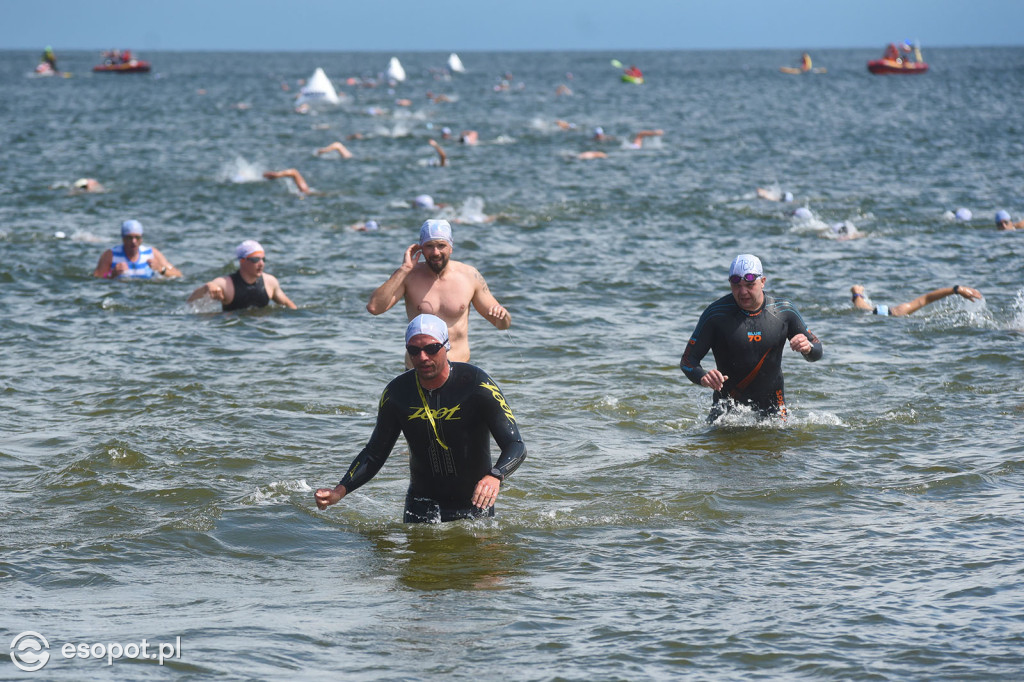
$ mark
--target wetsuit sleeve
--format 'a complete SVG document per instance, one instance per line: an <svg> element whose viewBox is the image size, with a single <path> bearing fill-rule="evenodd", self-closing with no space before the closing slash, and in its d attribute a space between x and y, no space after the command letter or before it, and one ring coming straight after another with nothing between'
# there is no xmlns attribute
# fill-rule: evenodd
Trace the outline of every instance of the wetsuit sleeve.
<svg viewBox="0 0 1024 682"><path fill-rule="evenodd" d="M798 334L804 334L811 343L812 347L811 351L804 356L807 361L812 362L819 360L823 355L823 346L819 339L808 329L800 313L794 308L790 307L789 312L790 317L788 338L791 339Z"/></svg>
<svg viewBox="0 0 1024 682"><path fill-rule="evenodd" d="M390 398L390 385L383 393L379 402L377 420L374 430L367 444L352 462L339 484L345 486L347 493L354 491L373 478L379 471L388 458L401 431L401 424L397 410Z"/></svg>
<svg viewBox="0 0 1024 682"><path fill-rule="evenodd" d="M693 383L699 385L702 378L709 372L703 368L700 363L711 347L713 336L712 326L709 322L712 306L709 306L703 313L680 359L680 368L686 377Z"/></svg>
<svg viewBox="0 0 1024 682"><path fill-rule="evenodd" d="M481 373L482 380L477 393L484 406L484 413L490 431L501 451L495 467L501 474L503 480L510 475L521 465L527 454L526 447L522 440L515 418L500 389L490 377Z"/></svg>

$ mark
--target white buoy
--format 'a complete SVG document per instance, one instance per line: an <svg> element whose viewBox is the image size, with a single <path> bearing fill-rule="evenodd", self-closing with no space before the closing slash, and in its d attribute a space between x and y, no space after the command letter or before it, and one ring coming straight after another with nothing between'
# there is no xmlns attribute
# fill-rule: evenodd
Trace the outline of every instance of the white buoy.
<svg viewBox="0 0 1024 682"><path fill-rule="evenodd" d="M314 106L321 104L328 105L337 105L340 100L331 82L326 75L322 68L318 67L301 90L295 106L300 106L306 104Z"/></svg>
<svg viewBox="0 0 1024 682"><path fill-rule="evenodd" d="M406 79L406 75L405 71L397 57L391 57L387 71L387 75L390 81L402 82Z"/></svg>
<svg viewBox="0 0 1024 682"><path fill-rule="evenodd" d="M460 73L465 73L465 68L459 56L455 53L451 53L448 58L448 65L449 69L453 72Z"/></svg>

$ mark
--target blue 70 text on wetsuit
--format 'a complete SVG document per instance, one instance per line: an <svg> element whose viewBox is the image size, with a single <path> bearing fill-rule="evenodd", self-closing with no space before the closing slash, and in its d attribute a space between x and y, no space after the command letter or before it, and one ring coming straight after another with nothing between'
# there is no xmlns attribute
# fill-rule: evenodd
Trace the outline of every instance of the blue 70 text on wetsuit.
<svg viewBox="0 0 1024 682"><path fill-rule="evenodd" d="M400 432L404 434L410 449L410 484L406 500L405 522L442 521L494 512L475 508L471 502L476 484L486 475L491 474L502 480L515 471L525 458L526 450L513 415L497 385L484 371L472 365L450 362L451 373L444 385L434 390L420 390L415 370L410 370L393 379L385 389L380 400L376 425L370 440L354 460L340 483L351 493L375 476L388 458ZM492 436L502 451L492 468L489 440Z"/></svg>
<svg viewBox="0 0 1024 682"><path fill-rule="evenodd" d="M812 344L812 350L804 356L808 361L816 361L823 356L823 347L818 338L807 329L802 317L790 301L766 295L762 307L753 312L742 309L730 293L714 302L703 312L680 360L680 368L690 381L698 385L707 371L699 364L709 350L713 352L717 369L728 378L721 391L714 391L715 408L712 412L712 420L724 411L719 403L729 399L752 406L763 414L778 414L785 419L784 383L781 367L782 354L787 340L803 333Z"/></svg>

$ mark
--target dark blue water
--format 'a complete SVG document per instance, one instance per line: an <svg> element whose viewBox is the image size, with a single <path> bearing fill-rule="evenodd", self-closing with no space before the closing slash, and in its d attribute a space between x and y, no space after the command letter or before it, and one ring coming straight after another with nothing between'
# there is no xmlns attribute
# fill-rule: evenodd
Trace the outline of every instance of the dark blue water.
<svg viewBox="0 0 1024 682"><path fill-rule="evenodd" d="M199 678L464 679L490 675L523 680L754 679L1010 679L1024 667L1022 567L1024 234L995 231L996 209L1024 218L1020 92L1024 86L1024 49L924 50L932 71L921 77L872 77L864 66L878 51L825 51L812 55L827 74L781 75L800 55L786 52L463 53L467 74L443 75L446 54L398 54L410 78L393 89L346 84L378 77L391 54L138 54L155 65L149 75L91 74L97 54L57 53L67 78L31 78L35 53L0 53L0 410L0 594L4 599L0 653L22 632L35 631L50 643L47 679L107 679L107 659L63 657L62 644L181 643L180 655L164 662L117 659L110 666L131 679ZM472 358L499 382L516 414L531 455L503 490L494 520L417 528L400 524L408 454L402 443L375 480L327 512L316 511L312 489L335 484L370 434L380 390L402 368L403 312L369 316L365 300L397 266L425 217L456 219L454 257L478 268L514 320L507 334L471 313ZM761 256L771 292L792 299L826 348L818 364L785 354L788 424L760 424L743 415L715 427L704 423L711 395L683 379L677 360L704 306L727 292L727 264L740 251ZM221 314L184 303L193 288L233 269L232 250L245 237L263 242L272 272L300 309ZM127 217L185 274L182 279L130 284L93 279L90 272ZM907 318L881 318L852 310L848 287L862 283L875 302L894 304L953 283L979 288L983 302L948 297ZM345 94L339 107L304 116L292 110L299 82L320 66ZM443 141L451 165L431 167L442 126L479 131L479 146ZM317 192L303 199L287 181L264 181L263 170L296 167ZM622 84L612 58L644 68L645 86ZM757 186L792 191L794 205L757 199ZM343 140L355 158L316 157L314 149ZM79 176L99 179L104 193L74 194L70 186ZM642 128L665 131L636 151L623 144ZM863 238L830 239L829 225L848 220ZM408 207L421 192L448 206L434 213ZM350 228L372 217L385 227L373 234ZM596 125L618 140L600 145L589 138ZM974 212L967 223L951 218L960 206ZM580 161L587 150L604 150L608 158ZM28 676L11 663L1 677Z"/></svg>

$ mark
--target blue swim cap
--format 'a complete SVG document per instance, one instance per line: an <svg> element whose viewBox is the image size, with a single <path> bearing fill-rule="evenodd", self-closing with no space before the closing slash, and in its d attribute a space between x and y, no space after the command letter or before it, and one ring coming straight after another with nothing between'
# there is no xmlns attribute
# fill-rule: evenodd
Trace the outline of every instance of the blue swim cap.
<svg viewBox="0 0 1024 682"><path fill-rule="evenodd" d="M365 230L370 231L374 231L379 230L379 224L374 220L370 219L365 222L364 226Z"/></svg>
<svg viewBox="0 0 1024 682"><path fill-rule="evenodd" d="M431 314L421 314L416 317L408 324L405 336L406 345L414 337L421 334L429 336L435 339L444 345L446 349L451 349L447 324L440 318Z"/></svg>
<svg viewBox="0 0 1024 682"><path fill-rule="evenodd" d="M995 221L997 225L1002 222L1011 220L1011 216L1007 211L1003 210L999 210L995 216Z"/></svg>
<svg viewBox="0 0 1024 682"><path fill-rule="evenodd" d="M121 236L134 235L143 235L143 227L139 221L132 219L123 222L121 226Z"/></svg>

